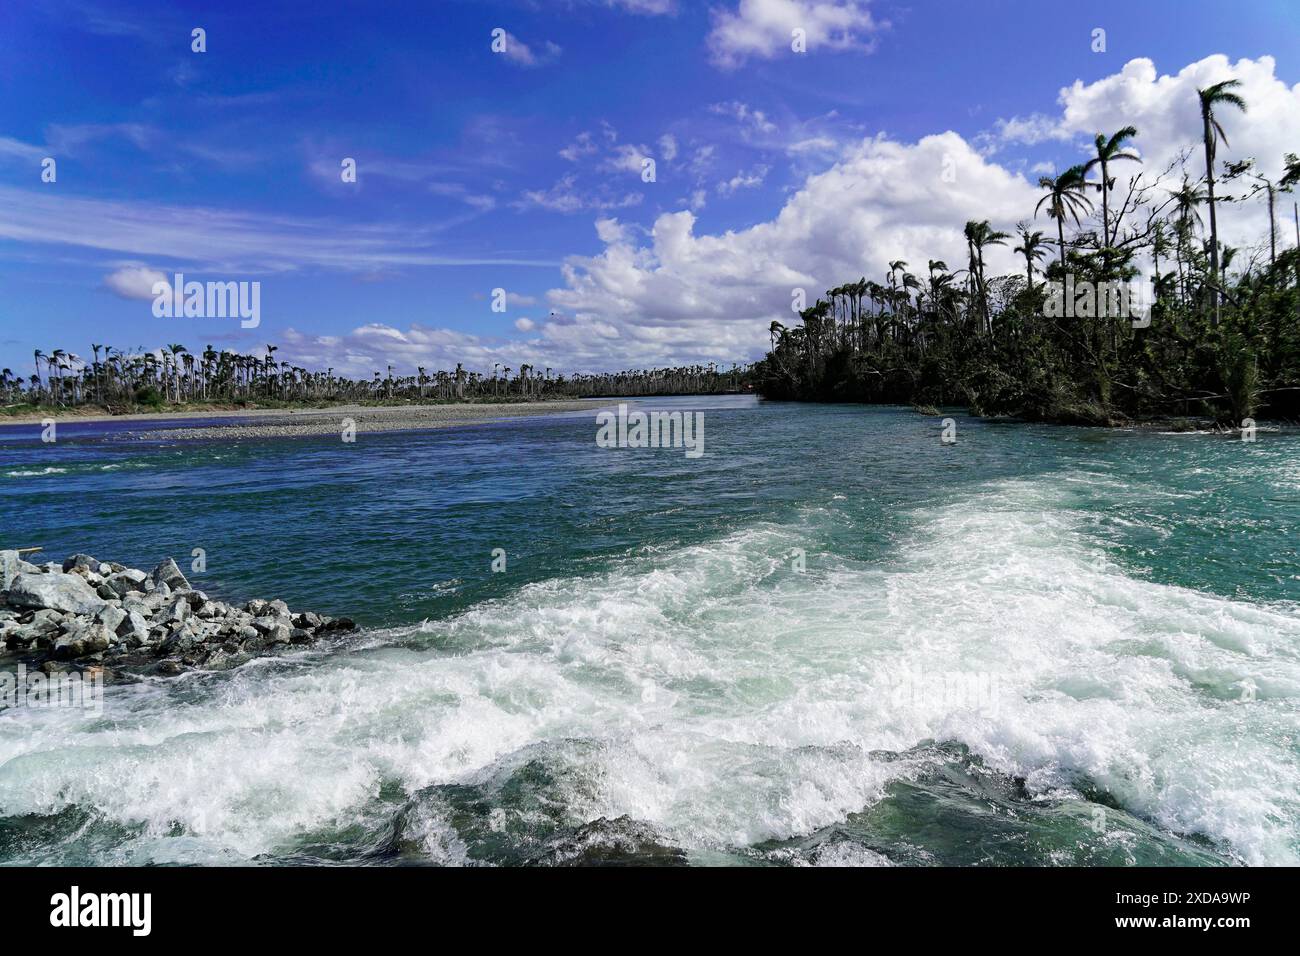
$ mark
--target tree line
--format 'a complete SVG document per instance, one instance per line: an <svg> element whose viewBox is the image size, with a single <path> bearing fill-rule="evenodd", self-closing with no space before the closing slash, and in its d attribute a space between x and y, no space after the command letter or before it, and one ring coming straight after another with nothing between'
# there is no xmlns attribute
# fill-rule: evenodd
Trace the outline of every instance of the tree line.
<svg viewBox="0 0 1300 956"><path fill-rule="evenodd" d="M747 388L749 367L734 363L726 369L716 363L602 373L556 374L552 368L521 363L517 368L495 362L491 373L467 370L462 362L450 370L432 370L420 365L413 374L396 374L393 364L367 378L349 378L330 368L317 372L276 358L279 347L269 344L261 355L206 348L198 355L177 343L156 351L127 351L97 343L91 345L91 362L63 349L33 352L33 375L24 377L7 368L0 370L0 392L10 412L30 407L70 408L95 405L109 411L205 403L284 403L418 401L529 401L594 396L735 393Z"/></svg>

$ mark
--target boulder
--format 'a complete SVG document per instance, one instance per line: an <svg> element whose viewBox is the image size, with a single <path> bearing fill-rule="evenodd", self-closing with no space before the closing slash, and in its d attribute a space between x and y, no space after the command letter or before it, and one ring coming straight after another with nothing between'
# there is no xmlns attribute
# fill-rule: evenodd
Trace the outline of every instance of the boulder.
<svg viewBox="0 0 1300 956"><path fill-rule="evenodd" d="M167 624L184 622L190 617L190 604L183 596L174 600L164 609L155 616L155 623Z"/></svg>
<svg viewBox="0 0 1300 956"><path fill-rule="evenodd" d="M116 635L120 626L127 619L127 613L117 606L110 604L98 612L94 619L95 623L101 624L111 632Z"/></svg>
<svg viewBox="0 0 1300 956"><path fill-rule="evenodd" d="M0 552L0 590L8 589L12 579L22 572L22 567L24 563L16 550L5 550Z"/></svg>
<svg viewBox="0 0 1300 956"><path fill-rule="evenodd" d="M148 620L137 611L132 610L125 613L124 618L118 627L116 633L130 647L138 647L149 642L150 636L150 626Z"/></svg>
<svg viewBox="0 0 1300 956"><path fill-rule="evenodd" d="M173 558L167 558L154 569L150 576L155 585L165 585L170 589L190 589L189 583L180 570Z"/></svg>
<svg viewBox="0 0 1300 956"><path fill-rule="evenodd" d="M89 555L79 553L71 556L64 561L62 565L62 571L66 573L71 571L75 568L80 568L98 571L101 562Z"/></svg>
<svg viewBox="0 0 1300 956"><path fill-rule="evenodd" d="M131 592L143 591L148 577L143 571L128 569L108 576L106 585L114 590L119 597L124 597Z"/></svg>
<svg viewBox="0 0 1300 956"><path fill-rule="evenodd" d="M291 628L286 624L282 623L278 623L265 631L263 639L267 646L278 644L287 644L291 642Z"/></svg>
<svg viewBox="0 0 1300 956"><path fill-rule="evenodd" d="M65 659L79 658L105 651L112 643L112 635L102 624L93 624L88 626L77 628L55 640L53 649L54 657Z"/></svg>
<svg viewBox="0 0 1300 956"><path fill-rule="evenodd" d="M169 655L183 654L192 649L201 641L191 622L185 622L161 642L158 649L158 654Z"/></svg>
<svg viewBox="0 0 1300 956"><path fill-rule="evenodd" d="M12 607L47 608L67 613L95 615L107 604L84 579L74 574L50 573L39 574L21 573L14 577L5 593L8 602Z"/></svg>

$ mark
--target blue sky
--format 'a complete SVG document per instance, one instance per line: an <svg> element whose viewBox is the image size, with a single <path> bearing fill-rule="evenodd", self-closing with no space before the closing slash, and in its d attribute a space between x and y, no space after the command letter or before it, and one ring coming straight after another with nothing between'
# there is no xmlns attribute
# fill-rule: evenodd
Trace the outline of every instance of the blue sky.
<svg viewBox="0 0 1300 956"><path fill-rule="evenodd" d="M788 315L789 288L878 274L889 258L943 256L966 218L991 216L1000 228L1032 215L1036 176L1079 160L1094 125L1134 117L1154 133L1141 147L1151 169L1195 136L1185 92L1206 77L1247 76L1259 106L1235 128L1266 165L1300 148L1300 8L1288 0L1232 5L1195 0L1080 4L827 2L820 0L560 0L556 2L286 3L150 3L17 0L0 11L0 363L29 375L33 348L89 354L91 341L151 349L169 342L252 351L274 341L291 360L368 374L368 368L532 363L564 370L754 359L773 317ZM146 279L177 271L195 280L260 280L261 326L243 331L235 319L155 319ZM949 210L911 191L946 156L964 169ZM805 24L808 52L790 51L788 23ZM1242 218L1240 242L1258 241L1256 218ZM340 181L342 158L356 158L357 183ZM489 308L495 287L511 294L504 315ZM508 31L506 55L491 52L493 29ZM42 158L57 160L57 182L41 182ZM192 28L205 29L207 52L191 51ZM655 159L655 182L642 182L641 160ZM1105 29L1105 52L1093 51L1092 30Z"/></svg>

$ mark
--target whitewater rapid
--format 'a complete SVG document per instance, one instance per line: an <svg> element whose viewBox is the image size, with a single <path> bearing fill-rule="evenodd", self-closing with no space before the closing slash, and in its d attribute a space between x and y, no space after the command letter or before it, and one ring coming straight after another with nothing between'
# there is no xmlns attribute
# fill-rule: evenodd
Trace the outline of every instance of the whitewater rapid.
<svg viewBox="0 0 1300 956"><path fill-rule="evenodd" d="M426 788L459 784L489 796L515 784L524 765L548 767L546 801L522 808L505 799L484 814L488 829L509 832L528 812L572 823L628 817L698 857L810 834L878 802L892 782L917 778L935 758L925 742L963 744L990 769L1022 782L1031 800L1082 803L1086 786L1155 828L1209 842L1239 863L1300 863L1300 605L1248 602L1154 582L1116 562L1091 532L1089 514L1064 507L1071 475L990 482L906 515L908 532L869 561L822 549L828 532L853 535L853 516L834 499L807 505L793 522L758 523L699 545L631 553L599 574L548 579L437 622L359 635L342 644L250 664L236 671L109 688L102 715L52 710L0 715L0 817L74 817L57 837L11 856L12 862L235 862L292 857L308 848L384 831L394 798L407 801L403 833L421 859L447 864L469 860L460 812ZM830 862L877 863L881 856L844 843L825 855Z"/></svg>

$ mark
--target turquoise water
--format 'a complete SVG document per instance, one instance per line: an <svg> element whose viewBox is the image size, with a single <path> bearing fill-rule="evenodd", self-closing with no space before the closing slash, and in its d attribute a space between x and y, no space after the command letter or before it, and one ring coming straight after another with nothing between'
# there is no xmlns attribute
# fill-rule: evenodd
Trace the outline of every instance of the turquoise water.
<svg viewBox="0 0 1300 956"><path fill-rule="evenodd" d="M957 444L941 444L939 422L905 409L767 404L742 397L658 400L641 406L703 410L706 451L596 448L593 412L415 433L362 434L355 445L331 439L149 443L127 440L121 426L61 426L58 444L40 445L34 429L0 428L0 547L43 545L53 558L80 551L141 568L203 548L208 567L194 585L222 599L272 597L364 624L359 635L230 671L108 688L102 715L54 710L0 713L0 861L27 863L264 862L495 863L624 861L759 864L1298 864L1300 855L1300 434L1264 432L1254 444L1219 437L984 423L957 414ZM493 549L505 550L506 571L492 573Z"/></svg>

